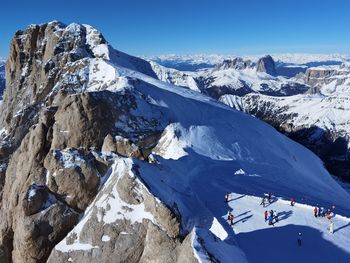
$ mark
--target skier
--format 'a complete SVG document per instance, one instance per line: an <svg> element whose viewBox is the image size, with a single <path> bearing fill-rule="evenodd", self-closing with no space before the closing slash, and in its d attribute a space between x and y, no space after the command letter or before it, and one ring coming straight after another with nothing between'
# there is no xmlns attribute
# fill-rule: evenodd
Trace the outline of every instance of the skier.
<svg viewBox="0 0 350 263"><path fill-rule="evenodd" d="M322 209L320 206L318 209L318 217L321 217L322 215Z"/></svg>
<svg viewBox="0 0 350 263"><path fill-rule="evenodd" d="M272 210L270 210L270 215L273 219L274 215L274 211Z"/></svg>
<svg viewBox="0 0 350 263"><path fill-rule="evenodd" d="M261 205L264 207L265 207L265 197L262 197L262 200L260 204Z"/></svg>
<svg viewBox="0 0 350 263"><path fill-rule="evenodd" d="M314 210L314 216L317 217L318 211L317 207L315 207Z"/></svg>
<svg viewBox="0 0 350 263"><path fill-rule="evenodd" d="M334 229L334 224L331 220L330 227L329 226L330 233L332 233L333 235Z"/></svg>
<svg viewBox="0 0 350 263"><path fill-rule="evenodd" d="M273 225L274 227L273 221L273 217L271 214L268 218L268 223L269 225Z"/></svg>
<svg viewBox="0 0 350 263"><path fill-rule="evenodd" d="M229 220L231 225L233 225L234 216L231 214L230 213Z"/></svg>
<svg viewBox="0 0 350 263"><path fill-rule="evenodd" d="M268 196L268 201L271 205L272 199L272 193L269 193Z"/></svg>
<svg viewBox="0 0 350 263"><path fill-rule="evenodd" d="M225 197L226 202L228 202L229 198L229 194L227 193L226 192Z"/></svg>
<svg viewBox="0 0 350 263"><path fill-rule="evenodd" d="M289 200L291 201L290 205L293 206L294 206L295 202L295 199L293 197Z"/></svg>
<svg viewBox="0 0 350 263"><path fill-rule="evenodd" d="M266 209L264 213L265 223L267 221L268 215L268 211Z"/></svg>
<svg viewBox="0 0 350 263"><path fill-rule="evenodd" d="M332 207L332 217L335 217L335 205L332 205L331 209Z"/></svg>
<svg viewBox="0 0 350 263"><path fill-rule="evenodd" d="M331 218L331 213L329 209L328 210L326 213L326 217L329 221Z"/></svg>
<svg viewBox="0 0 350 263"><path fill-rule="evenodd" d="M302 235L299 231L297 240L298 246L301 246L301 237Z"/></svg>
<svg viewBox="0 0 350 263"><path fill-rule="evenodd" d="M231 220L230 219L231 212L229 210L228 213L227 220Z"/></svg>

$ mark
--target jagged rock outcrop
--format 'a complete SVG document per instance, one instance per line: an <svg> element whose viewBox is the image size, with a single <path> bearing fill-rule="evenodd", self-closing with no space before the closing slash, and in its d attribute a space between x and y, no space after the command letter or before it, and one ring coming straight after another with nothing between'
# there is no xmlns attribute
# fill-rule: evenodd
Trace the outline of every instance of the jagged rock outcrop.
<svg viewBox="0 0 350 263"><path fill-rule="evenodd" d="M0 58L0 100L2 100L3 90L4 92L5 86L5 64Z"/></svg>
<svg viewBox="0 0 350 263"><path fill-rule="evenodd" d="M316 87L320 88L324 86L328 85L332 83L334 87L332 87L333 91L334 92L337 86L346 85L350 87L350 66L347 64L343 64L339 66L332 66L316 67L307 69L305 73L297 76L298 78L303 80L304 82L312 87ZM328 90L325 92L330 93L332 90Z"/></svg>
<svg viewBox="0 0 350 263"><path fill-rule="evenodd" d="M112 162L118 155L146 160L157 143L169 119L164 117L160 107L137 91L135 87L147 84L132 78L120 77L118 72L110 63L117 65L125 70L133 70L157 80L150 63L112 49L101 34L90 26L72 24L67 26L59 22L52 22L47 24L29 26L25 31L17 31L12 41L6 67L6 89L3 102L0 107L0 262L45 262L53 249L75 226L86 209L95 198L101 188L110 174ZM183 250L193 254L189 241L181 236L179 223L174 214L152 195L141 182L121 176L120 171L115 171L116 176L122 177L121 181L113 181L108 190L118 184L118 191L126 204L145 206L160 225L154 224L148 220L140 222L135 226L126 222L108 227L91 222L94 228L86 231L86 239L92 238L93 232L108 230L110 234L117 228L133 231L133 235L115 235L116 240L124 242L119 251L108 244L100 249L99 256L91 258L91 262L103 260L108 263L111 255L139 262L151 262L156 248L162 260L168 257L175 262L197 262L181 260ZM136 199L132 194L134 188L138 186L143 189ZM114 212L118 214L128 213L128 209L119 206ZM60 257L51 256L50 262L62 262ZM111 78L107 79L99 73L102 69L104 74L111 72ZM139 244L134 250L129 246L135 242ZM149 245L145 245L145 240L150 240ZM165 246L158 246L162 241Z"/></svg>
<svg viewBox="0 0 350 263"><path fill-rule="evenodd" d="M264 72L270 75L275 76L277 75L275 65L273 58L269 55L263 57L258 60L256 66L256 70L259 72Z"/></svg>
<svg viewBox="0 0 350 263"><path fill-rule="evenodd" d="M68 261L87 262L160 262L197 262L190 247L191 233L185 238L180 235L180 223L177 217L148 191L144 185L135 177L133 164L130 159L116 159L112 169L110 177L95 199L79 225L70 232L66 238L57 245L49 257L48 262L64 262Z"/></svg>
<svg viewBox="0 0 350 263"><path fill-rule="evenodd" d="M238 70L242 70L250 67L254 67L254 63L252 61L248 60L244 60L243 58L238 57L231 60L225 60L220 64L215 67L219 70L226 69L230 68Z"/></svg>

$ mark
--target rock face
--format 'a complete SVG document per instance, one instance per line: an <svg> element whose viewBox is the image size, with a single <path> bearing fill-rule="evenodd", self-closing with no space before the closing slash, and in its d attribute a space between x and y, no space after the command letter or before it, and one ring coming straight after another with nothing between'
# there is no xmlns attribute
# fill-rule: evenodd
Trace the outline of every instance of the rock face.
<svg viewBox="0 0 350 263"><path fill-rule="evenodd" d="M270 75L275 76L277 75L275 65L275 63L273 59L270 55L268 55L259 59L257 62L256 68L258 72L264 72Z"/></svg>
<svg viewBox="0 0 350 263"><path fill-rule="evenodd" d="M111 174L103 187L84 216L85 218L55 247L47 262L64 262L68 261L85 262L182 262L197 262L192 250L188 250L191 233L185 238L180 237L180 224L176 216L158 200L154 198L140 181L135 177L132 164L130 159L117 158L111 169ZM116 211L122 212L117 216Z"/></svg>
<svg viewBox="0 0 350 263"><path fill-rule="evenodd" d="M148 62L112 49L98 31L89 26L73 24L67 26L59 22L52 22L47 24L29 26L25 31L17 31L11 43L10 52L6 65L6 88L0 110L0 262L45 262L53 249L74 227L92 201L97 202L103 194L98 193L110 173L113 159L118 159L115 154L146 160L157 142L168 120L163 118L159 106L154 105L135 90L128 90L129 86L146 85L137 79L118 77L118 73L109 63L116 63L125 70L130 69L156 79L156 75ZM111 195L116 182L113 177L118 176L118 191L126 204L145 206L148 212L157 221L143 220L135 224L122 220L108 226L101 225L94 217L89 224L95 228L84 231L86 235L79 237L83 240L91 238L95 231L103 231L111 237L111 242L104 241L95 257L90 258L91 262L101 261L111 262L111 255L129 262L152 262L154 255L163 253L159 262L168 257L174 262L195 262L190 242L179 234L180 227L175 215L150 193L142 183L115 170L104 193ZM49 262L63 262L67 255L54 252ZM117 213L125 214L129 211L126 207L118 207ZM143 190L135 196L131 195L137 185ZM110 80L100 74L100 70L112 74ZM87 254L77 253L76 260L86 258ZM188 260L180 260L185 252ZM125 236L123 231L133 233ZM139 245L131 248L135 241ZM157 246L163 242L164 246Z"/></svg>
<svg viewBox="0 0 350 263"><path fill-rule="evenodd" d="M5 62L0 60L0 100L2 99L2 95L5 88Z"/></svg>
<svg viewBox="0 0 350 263"><path fill-rule="evenodd" d="M350 68L349 64L343 64L339 66L330 66L316 67L307 69L305 73L298 76L299 78L303 79L306 83L312 87L316 87L320 88L324 86L328 85L332 83L335 87L337 86L346 85L350 83Z"/></svg>
<svg viewBox="0 0 350 263"><path fill-rule="evenodd" d="M221 64L217 65L216 69L226 69L230 68L238 70L241 70L254 67L254 64L249 60L245 60L242 58L238 57L231 60L224 60Z"/></svg>

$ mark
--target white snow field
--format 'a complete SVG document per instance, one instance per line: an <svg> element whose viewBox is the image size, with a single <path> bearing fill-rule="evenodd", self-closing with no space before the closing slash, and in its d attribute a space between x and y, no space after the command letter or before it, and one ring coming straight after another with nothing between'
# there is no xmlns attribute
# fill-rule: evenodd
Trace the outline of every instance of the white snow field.
<svg viewBox="0 0 350 263"><path fill-rule="evenodd" d="M90 60L96 70L90 73L87 91L107 89L122 94L123 88L143 95L145 101L160 110L168 125L154 153L157 162L151 164L144 161L125 158L116 158L113 170L105 186L117 179L119 175L126 172L132 173L132 164L136 164L139 173L135 174L150 192L180 215L183 234L193 232L193 249L200 262L256 262L260 263L289 262L335 262L350 263L350 195L328 173L319 158L307 149L284 136L268 125L246 114L234 110L200 93L163 82L140 72L125 55L116 56L111 48L94 47L94 51L99 52L100 58ZM259 205L261 197L267 192L271 192L279 198L266 209L273 209L280 213L280 221L273 226L268 226L263 217L264 208ZM329 234L327 228L329 224L326 219L314 218L312 205L318 205L326 208L336 205L334 234ZM126 220L137 221L133 218L144 218L146 214L141 205L133 210L131 220L127 215L123 215ZM115 78L114 82L110 79L106 81L93 75L101 75L104 68L113 68L113 73L108 78ZM227 212L232 208L235 219L232 228L226 220ZM118 198L102 200L97 196L94 202L102 206L107 202L119 202ZM111 211L109 222L121 216L122 211ZM90 214L87 212L74 231L78 232ZM298 248L296 240L298 232L302 233L302 246ZM147 117L147 107L142 108L138 101L140 113ZM232 199L228 205L223 197L230 192ZM294 207L289 207L289 200L293 196L297 202ZM81 244L82 249L92 249L95 244ZM120 209L121 205L117 203L111 206L116 210ZM122 79L125 86L117 82ZM116 87L110 88L107 82Z"/></svg>

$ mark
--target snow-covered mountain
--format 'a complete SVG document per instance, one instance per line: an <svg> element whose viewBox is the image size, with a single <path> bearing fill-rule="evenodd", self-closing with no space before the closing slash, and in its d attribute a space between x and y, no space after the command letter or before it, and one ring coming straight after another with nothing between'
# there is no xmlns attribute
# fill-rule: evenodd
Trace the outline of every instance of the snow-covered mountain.
<svg viewBox="0 0 350 263"><path fill-rule="evenodd" d="M329 171L347 180L350 180L350 175L349 171L350 165L349 161L350 143L350 117L349 113L350 99L350 68L346 63L339 66L317 67L308 69L306 73L298 76L300 80L311 86L311 88L307 94L302 94L286 97L280 97L266 96L259 94L251 94L241 97L229 95L225 95L220 98L221 101L234 108L251 114L271 124L283 132L287 133L292 138L311 149L316 153L324 160Z"/></svg>
<svg viewBox="0 0 350 263"><path fill-rule="evenodd" d="M90 26L75 24L65 25L59 22L52 22L47 24L33 25L16 34L10 50L18 50L28 55L24 61L15 51L8 58L8 77L5 98L0 108L1 151L0 212L0 261L5 262L182 262L280 262L283 255L286 262L306 261L329 262L335 258L340 262L348 262L350 258L350 229L350 194L330 176L318 157L265 123L197 91L177 86L171 83L193 84L190 75L167 69L113 49L99 32ZM314 218L312 210L314 205L333 209L334 235L327 230L329 223L325 218ZM263 211L275 209L278 220L273 227L264 221ZM262 197L267 191L273 193L273 203L266 208L259 205ZM303 234L302 247L297 246L298 231ZM235 217L231 224L227 219L228 211ZM292 196L297 202L293 207L288 204ZM35 54L37 62L29 64ZM226 193L230 194L228 202L224 199ZM272 245L277 252L272 253Z"/></svg>
<svg viewBox="0 0 350 263"><path fill-rule="evenodd" d="M254 93L269 94L277 96L283 96L302 93L306 92L309 88L309 86L304 84L303 82L295 79L288 79L281 76L277 76L274 60L269 56L264 56L256 62L239 58L232 60L226 60L213 69L209 69L193 73L200 87L206 91L211 97L218 98L225 94L237 95L241 96L250 93Z"/></svg>
<svg viewBox="0 0 350 263"><path fill-rule="evenodd" d="M269 94L277 96L283 96L304 93L311 87L303 83L304 81L296 78L290 79L277 75L275 63L271 56L265 56L260 58L255 62L241 58L235 58L231 60L225 60L213 68L192 72L183 72L173 69L163 67L152 61L150 62L154 71L159 79L176 85L183 86L208 94L214 98L218 98L223 95L228 94L241 96L250 93L254 93Z"/></svg>
<svg viewBox="0 0 350 263"><path fill-rule="evenodd" d="M289 54L273 54L271 55L277 64L277 72L281 75L289 77L293 76L298 73L303 72L309 67L325 65L337 65L350 60L350 55L334 54L303 54L291 53ZM156 62L164 66L184 71L193 71L206 68L212 68L226 60L232 60L238 57L241 57L246 60L250 60L255 62L260 58L264 56L263 54L259 55L248 55L244 56L230 55L208 54L182 55L168 54L170 55L148 56L145 58Z"/></svg>

